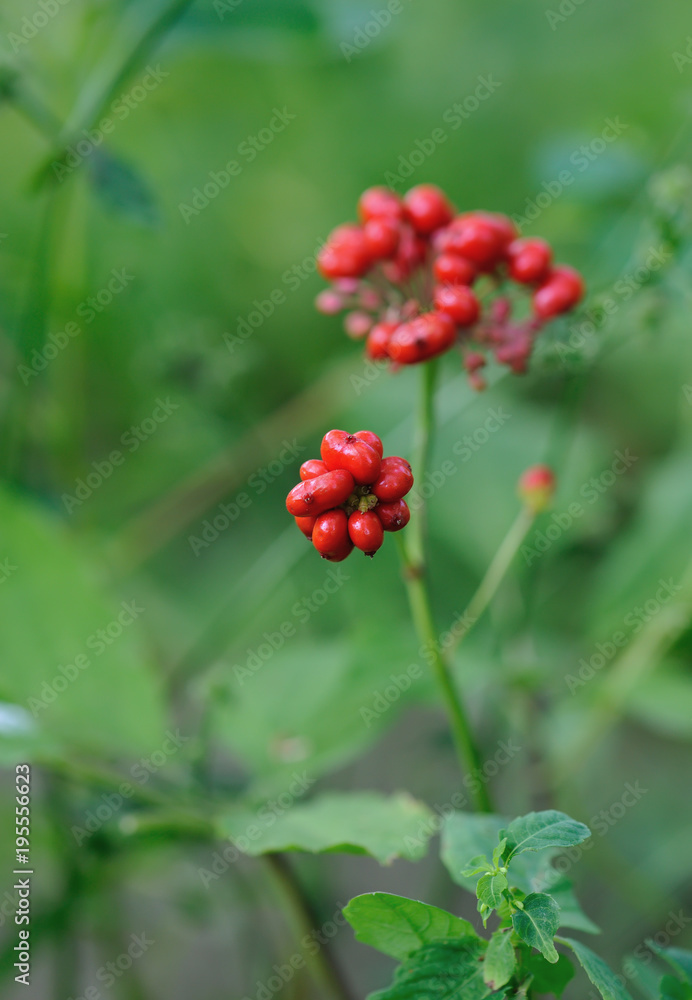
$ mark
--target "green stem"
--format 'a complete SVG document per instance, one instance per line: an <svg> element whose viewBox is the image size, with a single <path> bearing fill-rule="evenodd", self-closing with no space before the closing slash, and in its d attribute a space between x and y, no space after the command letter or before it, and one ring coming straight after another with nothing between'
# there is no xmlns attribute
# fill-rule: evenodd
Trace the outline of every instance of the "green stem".
<svg viewBox="0 0 692 1000"><path fill-rule="evenodd" d="M477 589L468 604L462 618L463 629L458 632L449 648L450 652L455 650L482 615L492 600L512 563L521 544L535 519L535 515L525 506L519 513L500 545Z"/></svg>
<svg viewBox="0 0 692 1000"><path fill-rule="evenodd" d="M419 640L430 652L432 659L432 669L448 713L454 743L462 770L471 771L480 770L482 761L466 711L452 676L447 658L441 650L432 612L426 577L425 538L425 506L421 500L413 513L405 539L397 535L403 570L403 574L413 621ZM421 390L417 418L412 466L415 482L422 482L428 462L434 428L434 400L437 377L437 362L429 362L421 367ZM473 794L477 811L492 812L492 806L486 785L482 784Z"/></svg>
<svg viewBox="0 0 692 1000"><path fill-rule="evenodd" d="M268 854L261 857L286 905L286 911L292 925L292 930L297 941L302 941L305 936L312 937L312 932L319 929L320 921L310 901L296 877L287 860L281 854ZM314 978L321 987L326 989L338 1000L353 1000L333 957L328 944L323 944L314 954L310 954L306 959L311 966Z"/></svg>

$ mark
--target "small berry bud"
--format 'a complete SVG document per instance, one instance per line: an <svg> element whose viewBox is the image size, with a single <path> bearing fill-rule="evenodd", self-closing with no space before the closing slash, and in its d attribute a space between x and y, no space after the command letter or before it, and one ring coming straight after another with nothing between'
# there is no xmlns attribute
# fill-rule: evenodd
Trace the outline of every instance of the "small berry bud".
<svg viewBox="0 0 692 1000"><path fill-rule="evenodd" d="M318 311L325 315L333 315L341 311L344 307L344 302L342 297L339 293L332 290L324 290L318 294L315 300L315 306Z"/></svg>
<svg viewBox="0 0 692 1000"><path fill-rule="evenodd" d="M547 465L537 465L528 468L520 477L518 487L519 495L527 507L532 513L537 514L546 509L550 504L556 488L556 481L554 473Z"/></svg>

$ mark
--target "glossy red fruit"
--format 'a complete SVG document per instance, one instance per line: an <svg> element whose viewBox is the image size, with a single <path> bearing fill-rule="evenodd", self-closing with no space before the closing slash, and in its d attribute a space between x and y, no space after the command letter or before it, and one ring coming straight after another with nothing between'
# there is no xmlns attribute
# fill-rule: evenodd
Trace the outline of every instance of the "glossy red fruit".
<svg viewBox="0 0 692 1000"><path fill-rule="evenodd" d="M391 336L388 347L389 358L401 364L411 364L420 362L441 354L453 345L456 334L455 324L447 314L434 311L418 317L404 324L400 324Z"/></svg>
<svg viewBox="0 0 692 1000"><path fill-rule="evenodd" d="M374 482L378 477L380 470L380 456L371 445L342 430L330 430L324 437L321 446L321 456L328 469L345 469L352 475L356 483L361 485Z"/></svg>
<svg viewBox="0 0 692 1000"><path fill-rule="evenodd" d="M410 510L404 498L387 503L380 503L375 509L375 513L379 518L385 531L394 532L400 530L406 526L410 519Z"/></svg>
<svg viewBox="0 0 692 1000"><path fill-rule="evenodd" d="M388 346L391 336L399 324L395 322L385 322L378 323L371 329L366 342L366 352L371 359L376 360L388 358Z"/></svg>
<svg viewBox="0 0 692 1000"><path fill-rule="evenodd" d="M358 204L359 217L365 222L372 219L387 218L398 220L402 219L404 215L404 206L400 196L387 187L381 186L375 186L364 191L360 197Z"/></svg>
<svg viewBox="0 0 692 1000"><path fill-rule="evenodd" d="M372 556L381 546L383 542L383 525L376 513L372 511L361 512L356 510L348 519L348 532L353 544L367 555Z"/></svg>
<svg viewBox="0 0 692 1000"><path fill-rule="evenodd" d="M355 278L362 276L368 269L372 262L368 251L363 228L353 224L347 224L338 227L331 233L326 243L319 252L317 258L317 264L320 272L326 279Z"/></svg>
<svg viewBox="0 0 692 1000"><path fill-rule="evenodd" d="M480 312L479 302L473 291L467 285L439 285L434 288L433 299L435 308L451 317L455 323L461 326L470 326L478 319Z"/></svg>
<svg viewBox="0 0 692 1000"><path fill-rule="evenodd" d="M380 458L382 458L383 452L383 444L378 435L371 431L367 430L356 431L354 436L360 440L364 441L372 447L376 451Z"/></svg>
<svg viewBox="0 0 692 1000"><path fill-rule="evenodd" d="M350 538L348 535L342 546L336 551L330 554L323 555L322 558L332 562L340 562L347 558L353 550L354 546Z"/></svg>
<svg viewBox="0 0 692 1000"><path fill-rule="evenodd" d="M308 539L312 539L312 533L316 518L308 516L309 517L295 517L294 519L299 529Z"/></svg>
<svg viewBox="0 0 692 1000"><path fill-rule="evenodd" d="M380 475L376 482L372 485L372 493L383 503L389 503L400 499L408 493L412 487L414 480L410 464L404 459L397 456L390 456L382 460Z"/></svg>
<svg viewBox="0 0 692 1000"><path fill-rule="evenodd" d="M524 284L531 284L543 281L548 274L552 260L552 251L550 245L545 241L539 238L527 238L516 240L509 244L507 250L510 277L515 281Z"/></svg>
<svg viewBox="0 0 692 1000"><path fill-rule="evenodd" d="M441 252L458 254L470 260L481 269L491 268L499 261L503 254L505 241L495 224L478 213L471 213L455 219L438 241L438 248Z"/></svg>
<svg viewBox="0 0 692 1000"><path fill-rule="evenodd" d="M381 260L393 257L399 245L401 230L399 222L392 218L384 217L371 219L365 223L364 228L365 245L372 260Z"/></svg>
<svg viewBox="0 0 692 1000"><path fill-rule="evenodd" d="M542 319L549 319L570 310L580 301L583 296L585 288L581 274L571 267L561 265L553 268L546 279L535 292L533 298L533 306L535 314Z"/></svg>
<svg viewBox="0 0 692 1000"><path fill-rule="evenodd" d="M475 214L479 217L485 220L495 231L498 237L502 247L505 251L511 242L517 238L518 234L517 228L510 218L504 214L485 212L482 211Z"/></svg>
<svg viewBox="0 0 692 1000"><path fill-rule="evenodd" d="M332 556L340 551L344 546L348 538L348 517L342 509L336 508L325 512L317 517L313 528L312 537L313 544L320 554L326 556Z"/></svg>
<svg viewBox="0 0 692 1000"><path fill-rule="evenodd" d="M299 474L302 481L313 479L329 471L323 461L315 459L310 459L301 464Z"/></svg>
<svg viewBox="0 0 692 1000"><path fill-rule="evenodd" d="M353 491L355 483L352 474L344 469L337 469L300 483L289 492L286 501L287 511L297 517L316 516L345 502Z"/></svg>
<svg viewBox="0 0 692 1000"><path fill-rule="evenodd" d="M469 285L474 281L478 271L471 261L457 254L442 254L436 258L433 267L433 272L437 281L443 284L456 284Z"/></svg>
<svg viewBox="0 0 692 1000"><path fill-rule="evenodd" d="M433 184L421 184L409 190L403 198L407 216L416 231L421 234L427 235L437 229L448 224L453 216L453 209L443 192Z"/></svg>

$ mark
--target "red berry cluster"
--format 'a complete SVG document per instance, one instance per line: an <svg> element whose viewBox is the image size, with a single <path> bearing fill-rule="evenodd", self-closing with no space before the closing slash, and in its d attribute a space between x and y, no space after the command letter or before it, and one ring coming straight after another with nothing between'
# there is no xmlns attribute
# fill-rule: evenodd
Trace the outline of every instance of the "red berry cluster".
<svg viewBox="0 0 692 1000"><path fill-rule="evenodd" d="M321 447L321 459L307 460L300 468L301 482L289 492L286 502L287 510L294 516L298 526L324 558L336 562L345 559L355 546L371 557L381 547L385 531L398 531L408 523L410 515L408 506L403 498L414 484L410 464L400 457L383 457L383 445L379 437L371 431L359 431L352 435L342 430L331 430L324 436Z"/></svg>
<svg viewBox="0 0 692 1000"><path fill-rule="evenodd" d="M371 359L388 359L395 365L419 363L441 354L458 344L472 385L480 390L486 383L478 371L487 364L487 351L517 374L525 372L537 334L548 321L574 307L584 295L582 275L567 265L553 265L550 245L540 238L521 238L508 216L480 211L457 215L442 190L425 183L409 190L403 197L385 187L372 187L362 194L358 206L361 223L341 225L333 231L318 255L318 269L333 285L317 297L317 309L329 315L348 308L344 326L351 338L367 338L366 349ZM515 291L530 289L532 302L519 319L513 315L520 303Z"/></svg>

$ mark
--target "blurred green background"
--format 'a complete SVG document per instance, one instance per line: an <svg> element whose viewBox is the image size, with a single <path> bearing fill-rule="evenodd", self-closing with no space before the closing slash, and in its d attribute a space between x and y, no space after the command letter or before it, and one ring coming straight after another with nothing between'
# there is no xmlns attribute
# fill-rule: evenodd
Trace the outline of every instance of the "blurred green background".
<svg viewBox="0 0 692 1000"><path fill-rule="evenodd" d="M692 422L689 229L692 68L689 12L678 2L407 2L387 4L280 0L5 3L1 14L0 375L0 601L5 650L0 678L0 755L6 767L0 833L1 963L8 997L29 995L13 982L12 868L14 764L34 760L32 996L68 1000L92 986L111 998L247 997L296 946L260 862L242 858L208 886L200 876L216 850L186 818L185 808L201 794L223 807L242 797L258 804L287 789L295 772L310 775L310 796L327 789L399 791L441 807L460 786L445 721L427 674L367 726L360 711L412 663L421 663L391 543L372 562L352 557L325 599L328 571L286 517L284 496L329 427L371 427L385 439L385 453L410 455L417 371L390 374L366 363L337 320L315 314L314 251L333 226L354 216L359 191L375 183L433 181L446 189L460 210L481 207L510 213L556 244L558 257L584 270L598 311L555 324L524 379L495 374L485 394L473 395L453 358L445 358L432 470L453 457L456 469L429 499L432 586L441 630L461 613L517 510L516 478L528 464L551 461L561 481L554 508L535 528L555 536L542 555L525 552L455 662L488 760L503 739L522 747L491 782L495 800L506 815L554 805L603 830L571 875L587 913L605 930L601 950L615 964L692 903L690 852ZM291 859L322 923L355 893L384 888L471 914L470 897L452 885L432 850L419 865L336 855ZM343 927L333 939L333 951L356 997L387 982L392 962L361 947ZM126 950L132 932L149 934L156 944L109 988L95 978L99 965ZM80 843L72 830L130 775L140 789ZM323 996L303 973L282 989L284 996ZM647 790L630 809L620 805L628 783ZM608 474L617 452L634 456L625 474ZM608 645L620 630L628 637L617 665ZM591 662L593 680L575 684L581 658ZM497 432L482 432L490 412L506 414ZM576 501L582 512L568 525L565 512ZM692 947L684 924L674 944ZM655 597L669 580L670 601Z"/></svg>

